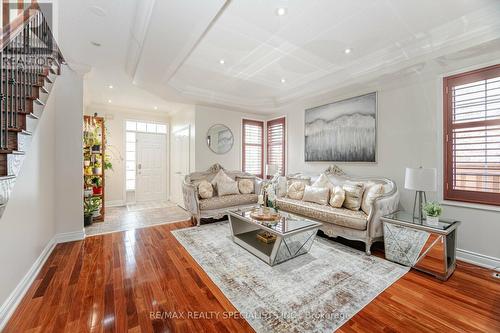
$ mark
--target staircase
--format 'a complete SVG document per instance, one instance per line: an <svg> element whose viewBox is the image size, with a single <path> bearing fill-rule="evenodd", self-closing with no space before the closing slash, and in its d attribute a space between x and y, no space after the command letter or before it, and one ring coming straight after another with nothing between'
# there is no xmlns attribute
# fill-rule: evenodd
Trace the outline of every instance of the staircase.
<svg viewBox="0 0 500 333"><path fill-rule="evenodd" d="M60 72L64 59L57 45L49 26L36 2L10 24L4 27L1 41L0 66L0 104L1 108L0 117L0 218L8 201L26 154L29 150L33 134L36 128L56 77Z"/></svg>

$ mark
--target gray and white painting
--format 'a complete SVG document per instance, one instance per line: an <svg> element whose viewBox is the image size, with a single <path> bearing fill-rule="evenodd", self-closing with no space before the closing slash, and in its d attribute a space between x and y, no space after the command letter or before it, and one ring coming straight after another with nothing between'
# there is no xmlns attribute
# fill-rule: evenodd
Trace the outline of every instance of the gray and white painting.
<svg viewBox="0 0 500 333"><path fill-rule="evenodd" d="M365 162L376 162L376 128L377 96L375 92L305 110L305 161Z"/></svg>

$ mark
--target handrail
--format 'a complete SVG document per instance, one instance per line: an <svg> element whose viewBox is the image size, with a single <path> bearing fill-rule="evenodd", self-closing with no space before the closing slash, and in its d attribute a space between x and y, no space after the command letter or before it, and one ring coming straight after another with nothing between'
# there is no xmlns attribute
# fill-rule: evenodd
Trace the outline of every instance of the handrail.
<svg viewBox="0 0 500 333"><path fill-rule="evenodd" d="M2 34L0 42L0 50L3 50L10 42L12 40L23 31L24 26L30 22L33 18L40 10L38 3L33 3L13 20L13 21L6 25L2 29Z"/></svg>

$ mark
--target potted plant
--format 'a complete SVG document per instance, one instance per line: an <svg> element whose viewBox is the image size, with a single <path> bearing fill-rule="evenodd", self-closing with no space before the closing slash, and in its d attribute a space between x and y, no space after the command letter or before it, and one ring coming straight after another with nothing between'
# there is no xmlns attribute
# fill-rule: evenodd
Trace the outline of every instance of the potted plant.
<svg viewBox="0 0 500 333"><path fill-rule="evenodd" d="M93 192L93 191L92 187L86 187L84 190L84 197L88 197L92 196Z"/></svg>
<svg viewBox="0 0 500 333"><path fill-rule="evenodd" d="M94 176L91 178L91 182L93 187L93 194L96 195L101 195L102 193L102 178L99 176Z"/></svg>
<svg viewBox="0 0 500 333"><path fill-rule="evenodd" d="M92 173L95 175L101 175L102 173L102 167L100 162L96 162L96 164L95 162L92 168Z"/></svg>
<svg viewBox="0 0 500 333"><path fill-rule="evenodd" d="M104 170L113 170L113 167L110 156L106 154L104 157L104 162L103 164Z"/></svg>
<svg viewBox="0 0 500 333"><path fill-rule="evenodd" d="M428 202L423 206L423 210L426 216L426 220L428 224L434 224L434 225L438 224L439 220L439 216L440 216L442 212L442 208L439 203L435 202Z"/></svg>
<svg viewBox="0 0 500 333"><path fill-rule="evenodd" d="M84 226L87 226L92 224L92 219L95 213L95 212L99 212L100 204L100 198L86 198L84 201Z"/></svg>

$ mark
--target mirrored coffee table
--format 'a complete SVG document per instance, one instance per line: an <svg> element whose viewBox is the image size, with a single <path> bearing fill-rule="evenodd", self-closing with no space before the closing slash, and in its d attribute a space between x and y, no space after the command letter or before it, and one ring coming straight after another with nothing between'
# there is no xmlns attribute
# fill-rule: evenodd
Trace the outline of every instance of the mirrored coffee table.
<svg viewBox="0 0 500 333"><path fill-rule="evenodd" d="M317 222L289 213L280 211L281 218L276 222L270 223L253 219L250 214L254 208L238 210L229 211L228 213L232 237L233 241L245 249L271 266L278 264L308 252L312 245L321 224ZM275 239L268 243L262 240L259 236L265 233Z"/></svg>

